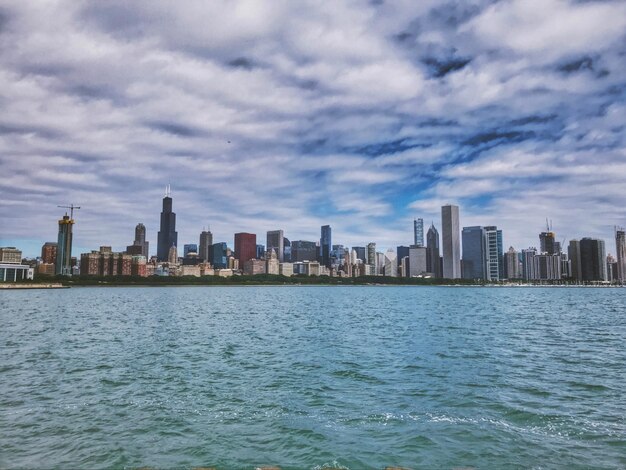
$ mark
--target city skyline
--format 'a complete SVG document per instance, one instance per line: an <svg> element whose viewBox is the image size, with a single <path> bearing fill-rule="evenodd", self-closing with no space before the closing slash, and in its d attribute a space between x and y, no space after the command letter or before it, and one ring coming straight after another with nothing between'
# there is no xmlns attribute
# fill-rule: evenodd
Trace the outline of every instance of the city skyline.
<svg viewBox="0 0 626 470"><path fill-rule="evenodd" d="M202 226L209 226L218 239L239 231L263 234L278 227L305 240L317 240L320 225L332 225L335 238L356 246L375 239L382 249L410 243L413 218L438 222L440 206L449 203L463 207L462 226L497 226L504 231L504 245L520 247L537 244L533 236L524 234L550 217L560 240L579 236L582 223L588 236L611 240L614 225L626 225L625 178L626 65L623 60L626 3L609 1L579 2L561 0L490 2L349 2L262 5L246 2L193 2L183 8L170 1L85 3L66 0L48 2L0 2L0 35L3 44L16 44L0 53L3 113L0 123L0 164L6 177L0 183L0 244L22 246L25 254L35 255L42 243L57 237L48 219L58 204L80 204L74 243L77 250L86 250L103 240L119 249L130 244L133 225L144 222L151 246L156 246L158 194L169 183L177 200L179 244L194 243Z"/></svg>

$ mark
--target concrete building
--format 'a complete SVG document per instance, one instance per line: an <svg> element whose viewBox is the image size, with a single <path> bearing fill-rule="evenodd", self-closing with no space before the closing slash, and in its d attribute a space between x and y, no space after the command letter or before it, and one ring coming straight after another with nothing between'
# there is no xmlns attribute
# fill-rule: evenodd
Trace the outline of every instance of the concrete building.
<svg viewBox="0 0 626 470"><path fill-rule="evenodd" d="M506 277L511 280L514 279L521 279L522 275L521 264L519 260L519 253L511 246L505 255L505 265Z"/></svg>
<svg viewBox="0 0 626 470"><path fill-rule="evenodd" d="M288 262L284 262L279 264L279 274L285 276L289 277L293 275L294 274L293 263Z"/></svg>
<svg viewBox="0 0 626 470"><path fill-rule="evenodd" d="M167 261L169 264L174 265L178 264L178 254L176 245L174 245L169 248L168 252Z"/></svg>
<svg viewBox="0 0 626 470"><path fill-rule="evenodd" d="M461 257L460 234L459 207L455 205L444 205L442 208L442 240L443 262L443 277L447 279L457 279L461 277Z"/></svg>
<svg viewBox="0 0 626 470"><path fill-rule="evenodd" d="M351 248L356 252L356 258L361 260L363 264L364 263L367 263L368 258L367 257L367 251L366 247L362 247L356 246Z"/></svg>
<svg viewBox="0 0 626 470"><path fill-rule="evenodd" d="M398 265L399 267L401 263L403 258L409 256L409 247L407 246L397 246L396 249L396 257Z"/></svg>
<svg viewBox="0 0 626 470"><path fill-rule="evenodd" d="M414 241L413 245L420 247L424 246L424 227L422 218L418 218L413 220L414 234Z"/></svg>
<svg viewBox="0 0 626 470"><path fill-rule="evenodd" d="M250 275L265 274L265 260L253 258L246 261L244 265L243 271L244 275Z"/></svg>
<svg viewBox="0 0 626 470"><path fill-rule="evenodd" d="M622 228L617 228L617 226L615 230L616 248L616 258L617 268L616 275L619 282L626 283L626 231Z"/></svg>
<svg viewBox="0 0 626 470"><path fill-rule="evenodd" d="M22 251L14 247L0 247L0 263L5 264L21 264L22 260Z"/></svg>
<svg viewBox="0 0 626 470"><path fill-rule="evenodd" d="M473 226L471 227L464 227L462 231L462 248L463 252L462 259L462 277L465 279L486 279L485 230L480 226Z"/></svg>
<svg viewBox="0 0 626 470"><path fill-rule="evenodd" d="M266 254L266 274L272 274L276 275L280 274L279 264L280 264L276 251L272 248L273 249L268 250Z"/></svg>
<svg viewBox="0 0 626 470"><path fill-rule="evenodd" d="M485 273L487 281L499 281L505 278L503 260L503 245L502 230L498 230L496 226L484 226L485 242Z"/></svg>
<svg viewBox="0 0 626 470"><path fill-rule="evenodd" d="M409 249L409 254L407 258L408 264L405 268L407 277L413 277L422 276L429 273L427 265L428 255L428 249L423 246L411 246Z"/></svg>
<svg viewBox="0 0 626 470"><path fill-rule="evenodd" d="M210 230L203 230L199 237L198 255L202 262L211 262L212 258L212 254L211 250L213 243L213 236Z"/></svg>
<svg viewBox="0 0 626 470"><path fill-rule="evenodd" d="M384 276L391 277L397 277L398 275L397 253L390 247L384 254Z"/></svg>
<svg viewBox="0 0 626 470"><path fill-rule="evenodd" d="M284 262L284 237L283 230L275 230L273 231L268 231L267 234L266 252L270 253L273 249L275 253L279 262Z"/></svg>
<svg viewBox="0 0 626 470"><path fill-rule="evenodd" d="M45 242L42 248L41 253L41 257L42 263L47 264L54 264L56 261L58 243L54 242Z"/></svg>
<svg viewBox="0 0 626 470"><path fill-rule="evenodd" d="M22 264L22 251L14 247L0 247L0 282L16 282L26 280L32 280L34 277L34 268L28 265Z"/></svg>

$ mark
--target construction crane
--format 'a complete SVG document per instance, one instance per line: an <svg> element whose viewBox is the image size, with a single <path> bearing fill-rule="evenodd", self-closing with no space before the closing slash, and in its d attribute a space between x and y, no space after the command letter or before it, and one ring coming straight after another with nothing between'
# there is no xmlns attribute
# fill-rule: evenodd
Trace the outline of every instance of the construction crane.
<svg viewBox="0 0 626 470"><path fill-rule="evenodd" d="M70 219L74 220L73 219L73 212L75 209L78 210L82 208L80 206L76 206L73 204L71 204L68 206L59 205L56 207L70 209Z"/></svg>

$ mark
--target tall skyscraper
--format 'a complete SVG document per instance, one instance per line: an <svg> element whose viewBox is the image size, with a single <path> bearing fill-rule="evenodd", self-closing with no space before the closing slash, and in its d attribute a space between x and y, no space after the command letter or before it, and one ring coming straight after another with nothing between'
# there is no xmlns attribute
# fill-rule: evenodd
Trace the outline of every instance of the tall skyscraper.
<svg viewBox="0 0 626 470"><path fill-rule="evenodd" d="M541 232L539 236L540 240L540 250L542 253L553 254L557 254L557 243L555 239L555 233L551 231L547 231L545 232Z"/></svg>
<svg viewBox="0 0 626 470"><path fill-rule="evenodd" d="M580 253L582 277L582 281L603 281L607 280L606 256L604 240L588 238L582 238L580 241Z"/></svg>
<svg viewBox="0 0 626 470"><path fill-rule="evenodd" d="M443 262L443 277L449 279L457 279L461 277L461 267L460 260L461 256L460 237L459 207L455 205L444 205L442 208L442 240Z"/></svg>
<svg viewBox="0 0 626 470"><path fill-rule="evenodd" d="M351 248L356 252L356 257L361 260L363 264L367 264L367 259L366 248L364 247L358 247L356 246Z"/></svg>
<svg viewBox="0 0 626 470"><path fill-rule="evenodd" d="M471 227L464 227L462 231L462 247L463 253L462 260L463 266L462 273L464 279L486 279L486 275L485 230L479 226L473 226Z"/></svg>
<svg viewBox="0 0 626 470"><path fill-rule="evenodd" d="M424 227L422 218L418 218L413 220L414 230L414 246L420 247L424 246Z"/></svg>
<svg viewBox="0 0 626 470"><path fill-rule="evenodd" d="M228 263L227 256L228 258L227 250L228 250L226 242L219 242L212 245L213 259L212 257L211 263L215 269L224 269L228 267Z"/></svg>
<svg viewBox="0 0 626 470"><path fill-rule="evenodd" d="M275 230L267 232L266 247L266 252L270 253L272 249L275 251L279 262L284 262L284 237L283 230Z"/></svg>
<svg viewBox="0 0 626 470"><path fill-rule="evenodd" d="M409 247L407 246L397 246L396 251L396 257L398 265L399 266L401 265L402 259L408 256L409 256Z"/></svg>
<svg viewBox="0 0 626 470"><path fill-rule="evenodd" d="M297 240L291 242L291 262L316 261L317 259L317 243L312 241Z"/></svg>
<svg viewBox="0 0 626 470"><path fill-rule="evenodd" d="M175 228L176 222L176 215L172 210L172 202L170 186L168 184L163 201L163 207L160 218L160 231L158 232L157 255L157 259L160 261L168 261L169 251L172 246L177 246L177 233Z"/></svg>
<svg viewBox="0 0 626 470"><path fill-rule="evenodd" d="M242 269L247 261L256 257L256 234L248 233L236 233L234 236L234 246L236 259L238 259L240 268Z"/></svg>
<svg viewBox="0 0 626 470"><path fill-rule="evenodd" d="M198 255L201 260L205 262L211 262L212 257L211 254L211 248L213 244L213 236L210 230L203 230L201 233L199 238Z"/></svg>
<svg viewBox="0 0 626 470"><path fill-rule="evenodd" d="M582 281L582 270L581 261L580 242L577 240L570 240L568 248L568 256L570 264L570 268L571 276L574 280L578 281Z"/></svg>
<svg viewBox="0 0 626 470"><path fill-rule="evenodd" d="M142 223L138 223L135 228L135 237L133 245L141 247L141 256L144 256L147 260L149 257L149 243L146 239L146 226Z"/></svg>
<svg viewBox="0 0 626 470"><path fill-rule="evenodd" d="M426 237L427 249L427 272L431 273L436 278L441 278L442 276L439 240L439 233L432 222Z"/></svg>
<svg viewBox="0 0 626 470"><path fill-rule="evenodd" d="M407 277L413 277L422 275L429 272L427 267L428 255L428 248L413 245L409 248L408 263L408 267L406 265Z"/></svg>
<svg viewBox="0 0 626 470"><path fill-rule="evenodd" d="M329 268L331 267L332 236L331 226L327 225L321 226L320 250L321 264Z"/></svg>
<svg viewBox="0 0 626 470"><path fill-rule="evenodd" d="M376 270L376 264L377 260L376 253L376 243L372 242L368 244L367 245L367 258L365 261L365 263L375 268Z"/></svg>
<svg viewBox="0 0 626 470"><path fill-rule="evenodd" d="M505 263L506 277L509 279L521 279L522 275L520 267L519 255L517 251L511 246L505 255Z"/></svg>
<svg viewBox="0 0 626 470"><path fill-rule="evenodd" d="M398 270L397 255L392 248L389 248L384 255L384 270L383 272L384 276L393 277L398 277Z"/></svg>
<svg viewBox="0 0 626 470"><path fill-rule="evenodd" d="M616 254L617 270L616 277L619 282L626 282L626 233L624 228L616 228L615 232L616 244Z"/></svg>
<svg viewBox="0 0 626 470"><path fill-rule="evenodd" d="M484 226L485 238L485 255L486 259L485 268L486 279L490 281L501 281L505 276L504 271L504 267L502 230L498 230L496 226Z"/></svg>
<svg viewBox="0 0 626 470"><path fill-rule="evenodd" d="M72 275L72 269L71 263L72 239L73 238L72 229L75 221L66 214L58 222L59 229L58 236L55 269L55 274L60 275Z"/></svg>

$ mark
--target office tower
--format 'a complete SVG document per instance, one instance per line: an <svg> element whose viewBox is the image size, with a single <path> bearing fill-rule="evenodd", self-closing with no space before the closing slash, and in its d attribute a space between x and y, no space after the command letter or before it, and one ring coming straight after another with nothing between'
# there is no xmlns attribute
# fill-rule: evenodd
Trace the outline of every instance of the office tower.
<svg viewBox="0 0 626 470"><path fill-rule="evenodd" d="M138 223L135 228L135 238L132 246L137 246L141 248L139 255L144 256L147 260L149 256L149 243L146 239L146 226L142 223Z"/></svg>
<svg viewBox="0 0 626 470"><path fill-rule="evenodd" d="M393 249L390 247L384 255L384 270L383 272L385 276L393 277L397 277L398 273L397 255Z"/></svg>
<svg viewBox="0 0 626 470"><path fill-rule="evenodd" d="M376 267L376 243L372 242L367 245L367 255L366 264L370 265L371 266Z"/></svg>
<svg viewBox="0 0 626 470"><path fill-rule="evenodd" d="M56 257L58 244L54 242L45 242L42 248L41 255L42 263L48 264L52 264L56 262Z"/></svg>
<svg viewBox="0 0 626 470"><path fill-rule="evenodd" d="M176 245L174 245L169 248L167 262L170 264L177 264L178 262L178 254Z"/></svg>
<svg viewBox="0 0 626 470"><path fill-rule="evenodd" d="M519 256L518 252L511 246L505 255L505 259L506 277L509 279L521 279L522 275L520 267Z"/></svg>
<svg viewBox="0 0 626 470"><path fill-rule="evenodd" d="M535 280L560 280L562 276L561 265L561 255L558 253L551 254L545 253L538 254L534 257L535 269Z"/></svg>
<svg viewBox="0 0 626 470"><path fill-rule="evenodd" d="M551 231L547 231L545 232L541 232L539 236L540 242L540 252L542 253L553 254L557 253L557 248L555 240L555 233Z"/></svg>
<svg viewBox="0 0 626 470"><path fill-rule="evenodd" d="M505 277L504 273L503 256L503 249L502 230L498 230L496 226L484 226L485 240L485 269L486 279L490 281L500 281Z"/></svg>
<svg viewBox="0 0 626 470"><path fill-rule="evenodd" d="M322 265L330 268L331 264L332 238L332 233L330 225L325 225L321 227L320 250L320 260Z"/></svg>
<svg viewBox="0 0 626 470"><path fill-rule="evenodd" d="M291 242L291 261L293 262L312 261L317 260L317 243L312 241L299 240Z"/></svg>
<svg viewBox="0 0 626 470"><path fill-rule="evenodd" d="M424 232L423 221L422 217L417 219L414 219L413 223L414 227L414 246L420 247L424 246Z"/></svg>
<svg viewBox="0 0 626 470"><path fill-rule="evenodd" d="M256 259L263 259L265 256L265 246L261 244L257 244L256 247Z"/></svg>
<svg viewBox="0 0 626 470"><path fill-rule="evenodd" d="M256 251L256 234L242 232L234 234L234 243L235 255L239 262L240 269L243 268L248 260L256 258L257 254Z"/></svg>
<svg viewBox="0 0 626 470"><path fill-rule="evenodd" d="M402 260L403 258L409 256L409 247L407 246L398 246L396 250L397 259L398 265L399 267Z"/></svg>
<svg viewBox="0 0 626 470"><path fill-rule="evenodd" d="M198 255L201 260L205 262L210 262L211 258L211 247L213 243L213 236L210 230L203 230L200 235L198 251Z"/></svg>
<svg viewBox="0 0 626 470"><path fill-rule="evenodd" d="M441 278L442 276L439 241L439 235L437 230L432 222L426 236L427 246L427 267L426 271L432 274L436 278Z"/></svg>
<svg viewBox="0 0 626 470"><path fill-rule="evenodd" d="M198 254L198 245L196 244L184 244L184 252L183 256L186 257L191 253Z"/></svg>
<svg viewBox="0 0 626 470"><path fill-rule="evenodd" d="M620 282L626 282L626 233L624 228L616 228L615 232L616 244L617 280Z"/></svg>
<svg viewBox="0 0 626 470"><path fill-rule="evenodd" d="M266 273L269 274L278 275L280 272L280 265L276 251L274 248L272 248L267 250L266 255Z"/></svg>
<svg viewBox="0 0 626 470"><path fill-rule="evenodd" d="M486 279L486 275L485 230L479 226L473 226L471 227L464 227L462 231L462 249L463 254L462 258L463 268L462 273L464 279Z"/></svg>
<svg viewBox="0 0 626 470"><path fill-rule="evenodd" d="M573 279L577 281L582 281L582 268L581 263L580 242L577 240L570 240L568 248L568 254L570 265L570 274Z"/></svg>
<svg viewBox="0 0 626 470"><path fill-rule="evenodd" d="M406 266L407 276L412 277L419 276L429 272L427 267L428 253L428 248L421 246L411 246L409 249L408 261L408 265Z"/></svg>
<svg viewBox="0 0 626 470"><path fill-rule="evenodd" d="M580 241L580 253L582 280L585 281L603 281L607 280L605 245L603 240L588 238L582 238Z"/></svg>
<svg viewBox="0 0 626 470"><path fill-rule="evenodd" d="M283 262L291 262L292 258L292 249L290 240L284 236L283 241Z"/></svg>
<svg viewBox="0 0 626 470"><path fill-rule="evenodd" d="M461 277L461 270L460 257L461 253L460 240L459 208L455 205L446 205L442 207L442 240L443 262L443 278L452 279L457 279Z"/></svg>
<svg viewBox="0 0 626 470"><path fill-rule="evenodd" d="M284 261L284 237L283 230L276 230L274 231L267 231L267 236L266 251L269 255L272 250L274 250L280 263Z"/></svg>
<svg viewBox="0 0 626 470"><path fill-rule="evenodd" d="M362 264L367 264L367 252L366 247L352 247L352 248L356 253L357 259L359 259L364 263Z"/></svg>
<svg viewBox="0 0 626 470"><path fill-rule="evenodd" d="M211 263L214 269L224 269L228 267L228 252L227 244L224 242L219 242L212 245L212 249L213 255Z"/></svg>
<svg viewBox="0 0 626 470"><path fill-rule="evenodd" d="M617 259L610 254L608 254L606 259L607 273L607 280L610 282L618 282L617 265Z"/></svg>
<svg viewBox="0 0 626 470"><path fill-rule="evenodd" d="M71 275L71 261L72 239L73 235L72 230L75 221L69 217L66 213L61 220L58 221L59 230L58 232L57 251L55 267L55 274L60 275Z"/></svg>
<svg viewBox="0 0 626 470"><path fill-rule="evenodd" d="M376 264L375 262L376 270L376 275L384 275L385 271L385 267L386 261L385 254L381 252L376 252Z"/></svg>
<svg viewBox="0 0 626 470"><path fill-rule="evenodd" d="M172 210L172 202L170 186L168 184L163 201L163 206L160 218L160 231L158 232L157 253L157 257L158 261L166 261L168 260L170 248L178 245L177 234L175 227L176 223L176 214Z"/></svg>
<svg viewBox="0 0 626 470"><path fill-rule="evenodd" d="M533 280L537 278L536 269L535 258L537 254L536 248L531 248L527 249L522 249L522 273L523 279L528 280Z"/></svg>

